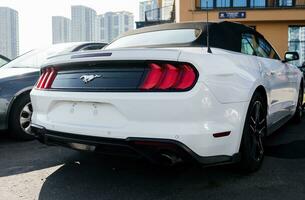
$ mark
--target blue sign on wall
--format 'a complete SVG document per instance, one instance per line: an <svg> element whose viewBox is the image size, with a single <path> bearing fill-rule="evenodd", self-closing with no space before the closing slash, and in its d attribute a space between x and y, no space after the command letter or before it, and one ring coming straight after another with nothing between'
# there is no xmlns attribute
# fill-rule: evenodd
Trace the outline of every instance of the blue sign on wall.
<svg viewBox="0 0 305 200"><path fill-rule="evenodd" d="M227 19L242 18L246 18L246 12L219 12L219 19Z"/></svg>

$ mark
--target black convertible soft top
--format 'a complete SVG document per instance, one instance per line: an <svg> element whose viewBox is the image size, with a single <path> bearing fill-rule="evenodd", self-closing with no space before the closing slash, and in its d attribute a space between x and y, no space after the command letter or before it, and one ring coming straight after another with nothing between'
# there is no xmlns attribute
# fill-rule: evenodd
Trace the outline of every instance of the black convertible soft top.
<svg viewBox="0 0 305 200"><path fill-rule="evenodd" d="M180 45L175 44L174 46L188 46L192 47L201 46L207 46L207 23L209 28L210 40L210 46L213 47L225 49L233 51L240 52L241 50L241 39L242 33L250 33L264 37L252 28L248 26L238 23L223 21L225 22L208 22L210 23L200 22L195 22L173 23L160 25L147 27L130 31L122 35L119 39L126 36L139 34L149 32L165 30L184 29L198 29L202 31L200 36L194 41L190 43L184 44L178 44ZM170 46L169 44L165 46Z"/></svg>

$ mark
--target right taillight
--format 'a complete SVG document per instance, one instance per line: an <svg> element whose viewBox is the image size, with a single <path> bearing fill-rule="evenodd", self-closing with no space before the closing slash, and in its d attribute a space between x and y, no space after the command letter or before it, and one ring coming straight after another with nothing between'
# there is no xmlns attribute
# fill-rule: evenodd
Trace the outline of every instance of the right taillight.
<svg viewBox="0 0 305 200"><path fill-rule="evenodd" d="M149 69L140 87L140 89L147 91L154 90L159 90L163 91L165 90L184 91L189 89L194 86L197 78L196 70L190 64L182 63L184 64L177 63L179 64L165 63L160 64L154 63L149 63Z"/></svg>
<svg viewBox="0 0 305 200"><path fill-rule="evenodd" d="M50 89L55 78L56 78L57 72L54 68L48 68L44 70L43 71L40 77L37 82L36 87L38 89Z"/></svg>

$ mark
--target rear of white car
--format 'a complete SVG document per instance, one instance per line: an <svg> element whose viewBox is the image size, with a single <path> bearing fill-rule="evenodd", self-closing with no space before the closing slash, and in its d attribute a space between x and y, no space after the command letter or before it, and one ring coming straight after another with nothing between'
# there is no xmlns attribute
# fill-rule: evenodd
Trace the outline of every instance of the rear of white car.
<svg viewBox="0 0 305 200"><path fill-rule="evenodd" d="M241 158L241 164L249 171L256 171L262 162L264 153L262 138L268 133L267 129L281 120L281 117L291 118L295 112L298 104L297 92L301 81L300 72L289 66L284 64L278 59L264 58L264 66L256 55L249 55L241 50L243 32L257 34L253 29L235 23L211 23L211 44L214 46L210 54L205 46L206 33L205 24L198 23L159 26L137 31L112 43L103 51L65 55L52 59L42 70L42 74L31 95L34 112L32 118L32 132L42 143L67 146L75 149L95 151L106 154L143 156L153 161L175 163L187 159L195 160L205 165L237 162ZM272 86L275 78L267 66L278 62L284 69L290 69L289 74L292 81L282 84L283 89ZM129 44L134 44L129 48L119 48ZM289 93L291 97L279 99ZM282 80L286 75L282 73ZM143 43L145 47L139 47Z"/></svg>
<svg viewBox="0 0 305 200"><path fill-rule="evenodd" d="M33 128L41 129L46 132L46 141L51 142L53 136L70 138L74 135L84 136L83 141L88 136L92 137L120 139L127 141L133 140L138 141L150 140L158 142L168 142L173 143L179 147L187 150L191 155L202 163L231 161L233 156L238 152L244 116L248 105L248 101L241 102L223 103L217 99L204 80L204 66L210 62L199 62L194 59L193 63L189 62L188 57L202 56L209 60L210 55L204 52L203 48L197 48L187 49L153 49L129 50L105 52L99 57L94 57L89 61L82 63L82 58L65 58L66 63L57 64L53 63L50 68L46 68L44 72L55 69L54 77L49 78L53 86L44 88L38 84L31 94L31 98L35 112L32 117ZM149 83L147 86L147 78L154 68L159 66L163 68L173 67L179 71L166 70L170 78L163 77L163 89L149 89ZM179 84L175 86L169 82L173 75L168 73L183 73L187 73L188 80ZM96 78L86 83L80 77L91 76ZM68 133L73 135L60 135L62 133ZM83 54L87 59L91 55ZM160 151L166 150L162 145ZM46 77L44 82L49 82Z"/></svg>

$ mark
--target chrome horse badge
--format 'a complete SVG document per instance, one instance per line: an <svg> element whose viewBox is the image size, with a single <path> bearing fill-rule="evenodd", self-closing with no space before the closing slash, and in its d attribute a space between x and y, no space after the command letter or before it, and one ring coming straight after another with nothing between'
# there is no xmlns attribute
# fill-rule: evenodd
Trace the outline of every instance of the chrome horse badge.
<svg viewBox="0 0 305 200"><path fill-rule="evenodd" d="M86 84L92 81L97 78L101 78L103 76L99 75L84 75L79 78Z"/></svg>

